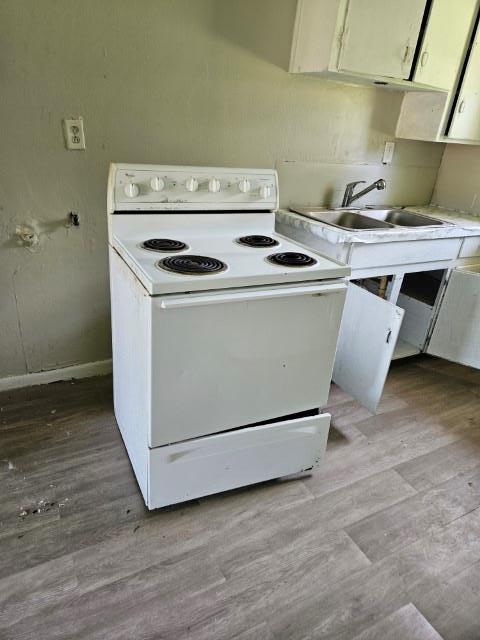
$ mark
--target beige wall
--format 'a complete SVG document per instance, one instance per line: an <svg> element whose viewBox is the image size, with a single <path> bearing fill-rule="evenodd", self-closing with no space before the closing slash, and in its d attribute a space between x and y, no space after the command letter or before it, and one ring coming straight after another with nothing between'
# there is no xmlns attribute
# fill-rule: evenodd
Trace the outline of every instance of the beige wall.
<svg viewBox="0 0 480 640"><path fill-rule="evenodd" d="M115 161L279 167L283 201L337 201L342 185L350 178L388 176L390 190L381 197L401 202L428 203L442 152L442 145L399 141L393 167L384 170L380 163L384 141L392 137L402 94L378 89L348 87L311 77L290 76L286 71L296 0L4 0L0 4L0 65L1 71L0 222L0 378L107 358L110 353L105 190L108 162ZM63 145L61 118L72 115L84 116L87 146L86 152L68 152ZM41 234L40 246L33 252L15 244L15 227L22 222L33 225ZM79 211L82 225L78 230L64 228L69 210Z"/></svg>
<svg viewBox="0 0 480 640"><path fill-rule="evenodd" d="M474 146L450 144L446 147L434 192L432 202L441 206L466 212L480 216L480 146Z"/></svg>

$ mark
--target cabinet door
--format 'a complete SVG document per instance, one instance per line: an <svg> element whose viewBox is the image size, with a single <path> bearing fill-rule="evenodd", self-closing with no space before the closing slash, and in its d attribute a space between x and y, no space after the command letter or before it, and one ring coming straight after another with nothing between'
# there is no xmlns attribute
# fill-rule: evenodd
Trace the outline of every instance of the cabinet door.
<svg viewBox="0 0 480 640"><path fill-rule="evenodd" d="M427 351L427 353L455 362L480 369L480 264L472 267L453 269L447 285Z"/></svg>
<svg viewBox="0 0 480 640"><path fill-rule="evenodd" d="M341 48L339 56L338 67L341 71L404 79L409 77L414 54L425 9L426 0L349 0Z"/></svg>
<svg viewBox="0 0 480 640"><path fill-rule="evenodd" d="M448 135L451 139L480 140L480 53L479 30L477 29L472 46L459 94Z"/></svg>
<svg viewBox="0 0 480 640"><path fill-rule="evenodd" d="M433 0L419 55L413 81L446 90L451 90L454 86L457 74L460 68L478 3L477 0Z"/></svg>
<svg viewBox="0 0 480 640"><path fill-rule="evenodd" d="M404 310L354 284L349 284L342 321L333 374L334 382L373 413L375 412L381 397L402 322Z"/></svg>

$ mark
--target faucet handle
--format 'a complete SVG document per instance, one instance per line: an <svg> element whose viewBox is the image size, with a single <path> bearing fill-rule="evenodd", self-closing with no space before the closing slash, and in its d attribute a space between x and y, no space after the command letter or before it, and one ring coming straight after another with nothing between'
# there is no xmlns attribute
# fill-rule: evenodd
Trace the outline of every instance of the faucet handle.
<svg viewBox="0 0 480 640"><path fill-rule="evenodd" d="M359 180L353 182L347 183L346 187L349 188L354 189L356 185L366 183L366 181L364 180Z"/></svg>
<svg viewBox="0 0 480 640"><path fill-rule="evenodd" d="M353 199L353 192L356 186L356 185L361 184L367 182L363 180L358 181L351 182L346 185L346 186L343 199L342 202L342 207L348 207Z"/></svg>

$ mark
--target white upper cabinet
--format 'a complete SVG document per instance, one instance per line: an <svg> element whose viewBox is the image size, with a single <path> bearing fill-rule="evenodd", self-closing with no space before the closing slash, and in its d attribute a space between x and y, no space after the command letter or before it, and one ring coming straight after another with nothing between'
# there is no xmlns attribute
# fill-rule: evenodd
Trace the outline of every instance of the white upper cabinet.
<svg viewBox="0 0 480 640"><path fill-rule="evenodd" d="M428 22L418 54L416 67L413 79L418 83L431 84L449 91L431 91L427 93L411 92L405 94L397 124L396 136L402 138L431 141L476 144L480 143L480 54L478 18L479 0L458 0L454 3L449 0L434 0L430 10Z"/></svg>
<svg viewBox="0 0 480 640"><path fill-rule="evenodd" d="M337 68L342 71L407 80L409 78L421 26L425 11L426 0L348 0Z"/></svg>
<svg viewBox="0 0 480 640"><path fill-rule="evenodd" d="M462 68L478 6L478 0L298 0L290 63L291 73L311 73L346 82L380 84L407 91L424 92L436 91L444 98L443 105L447 102L448 92L453 91Z"/></svg>
<svg viewBox="0 0 480 640"><path fill-rule="evenodd" d="M344 82L365 83L375 83L401 89L429 89L421 85L413 86L410 76L423 20L425 16L427 0L298 0L289 71L293 73L314 73Z"/></svg>
<svg viewBox="0 0 480 640"><path fill-rule="evenodd" d="M448 91L454 87L457 76L461 68L472 24L475 18L478 0L434 0L431 5L421 43L418 53L416 66L413 77L413 81Z"/></svg>
<svg viewBox="0 0 480 640"><path fill-rule="evenodd" d="M458 95L453 107L453 113L450 126L446 136L453 140L480 140L480 45L479 41L480 35L479 30L477 29L465 71L458 93Z"/></svg>

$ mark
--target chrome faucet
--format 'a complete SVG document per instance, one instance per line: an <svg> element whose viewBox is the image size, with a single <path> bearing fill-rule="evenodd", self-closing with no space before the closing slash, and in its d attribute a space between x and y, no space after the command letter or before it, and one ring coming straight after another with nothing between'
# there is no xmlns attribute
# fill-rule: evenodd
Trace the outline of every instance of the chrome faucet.
<svg viewBox="0 0 480 640"><path fill-rule="evenodd" d="M383 178L377 180L367 187L355 194L353 194L353 190L355 189L356 185L361 184L367 182L363 180L349 183L346 186L342 203L342 207L347 207L351 205L351 203L357 200L367 194L371 191L375 189L382 190L386 188L386 182Z"/></svg>

